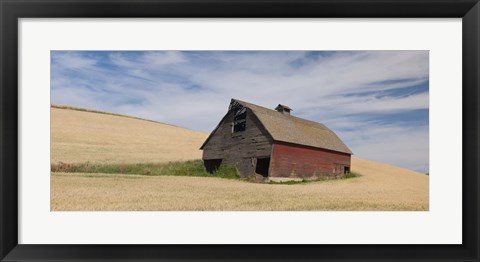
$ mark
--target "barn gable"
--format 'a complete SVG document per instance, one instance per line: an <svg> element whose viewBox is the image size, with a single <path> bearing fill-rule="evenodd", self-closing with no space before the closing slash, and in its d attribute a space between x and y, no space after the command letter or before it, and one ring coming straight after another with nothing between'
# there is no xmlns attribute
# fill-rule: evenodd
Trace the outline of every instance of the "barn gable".
<svg viewBox="0 0 480 262"><path fill-rule="evenodd" d="M247 111L247 117L250 123L249 128L253 124L258 130L261 134L265 136L271 141L273 140L271 136L265 128L258 118L250 108L238 103L239 100L232 99L229 107L227 112L216 127L210 134L200 148L202 151L209 142L218 132L220 128L227 124L234 124L234 110L239 107L244 107ZM226 132L221 132L224 133Z"/></svg>
<svg viewBox="0 0 480 262"><path fill-rule="evenodd" d="M268 164L272 150L273 140L269 134L265 130L255 114L249 109L237 103L232 103L228 111L214 130L207 139L202 146L204 163L206 168L209 172L216 170L222 164L236 167L243 176L253 175L258 172L257 167L257 163L263 159L268 159ZM269 170L265 170L265 175Z"/></svg>

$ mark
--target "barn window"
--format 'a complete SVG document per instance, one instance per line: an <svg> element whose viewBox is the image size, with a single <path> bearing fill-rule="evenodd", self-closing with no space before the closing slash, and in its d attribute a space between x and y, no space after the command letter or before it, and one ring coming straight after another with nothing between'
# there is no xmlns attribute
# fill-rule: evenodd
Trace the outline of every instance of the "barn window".
<svg viewBox="0 0 480 262"><path fill-rule="evenodd" d="M344 169L344 174L346 174L350 173L350 167L349 166L345 166Z"/></svg>
<svg viewBox="0 0 480 262"><path fill-rule="evenodd" d="M246 108L244 107L243 107L236 109L234 112L234 123L232 132L234 133L244 131L246 130Z"/></svg>

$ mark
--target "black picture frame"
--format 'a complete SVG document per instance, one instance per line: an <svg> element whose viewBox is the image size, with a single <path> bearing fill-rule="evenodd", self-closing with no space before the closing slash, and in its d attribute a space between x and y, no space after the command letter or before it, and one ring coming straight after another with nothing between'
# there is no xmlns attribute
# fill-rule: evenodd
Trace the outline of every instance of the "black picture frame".
<svg viewBox="0 0 480 262"><path fill-rule="evenodd" d="M480 6L477 0L288 0L122 0L114 1L70 0L0 0L1 31L0 110L0 194L1 198L0 245L0 257L2 261L91 260L113 261L120 260L158 260L165 261L188 260L225 261L257 261L261 260L290 261L312 260L321 261L479 261L479 181L478 177L479 121L479 74ZM462 89L463 107L463 193L463 244L459 245L22 245L18 244L18 59L18 18L54 18L58 17L94 18L98 17L117 18L146 17L216 17L231 18L244 17L248 18L259 17L271 18L282 17L349 17L392 18L407 17L434 18L443 17L462 18L463 32L463 85Z"/></svg>

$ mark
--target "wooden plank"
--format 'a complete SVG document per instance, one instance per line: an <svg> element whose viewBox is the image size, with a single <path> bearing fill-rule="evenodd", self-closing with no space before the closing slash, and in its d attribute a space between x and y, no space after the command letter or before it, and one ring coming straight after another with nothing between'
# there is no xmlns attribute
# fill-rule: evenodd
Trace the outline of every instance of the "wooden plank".
<svg viewBox="0 0 480 262"><path fill-rule="evenodd" d="M247 109L246 124L246 130L242 132L232 133L233 120L233 111L228 112L218 127L203 148L203 159L224 159L224 163L237 166L242 176L253 175L256 168L252 164L252 158L269 156L271 153L273 140L263 127L250 109Z"/></svg>

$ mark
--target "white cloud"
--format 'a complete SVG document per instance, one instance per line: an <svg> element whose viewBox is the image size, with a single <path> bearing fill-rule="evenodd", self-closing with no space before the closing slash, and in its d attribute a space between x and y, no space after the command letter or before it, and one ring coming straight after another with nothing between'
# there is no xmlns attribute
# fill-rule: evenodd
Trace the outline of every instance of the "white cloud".
<svg viewBox="0 0 480 262"><path fill-rule="evenodd" d="M68 69L78 69L89 68L93 66L98 62L94 59L87 58L78 54L74 52L70 52L60 53L57 52L53 59L53 63L59 68Z"/></svg>
<svg viewBox="0 0 480 262"><path fill-rule="evenodd" d="M344 134L344 139L350 141L350 146L354 153L358 151L357 155L369 159L378 159L385 163L406 167L423 172L428 172L429 165L428 164L429 160L428 147L429 149L428 131L428 127L414 128L398 126L384 126L372 125L359 132L348 132Z"/></svg>
<svg viewBox="0 0 480 262"><path fill-rule="evenodd" d="M425 171L428 167L428 128L424 126L411 126L407 123L393 123L371 122L365 126L362 116L369 114L399 114L413 110L428 109L428 92L413 93L400 96L389 94L378 96L382 92L424 84L428 79L428 51L394 51L342 52L330 53L322 57L315 57L303 52L204 52L186 53L171 51L138 53L124 52L112 52L102 58L109 61L98 61L90 56L84 56L75 52L59 52L52 61L52 102L87 107L153 119L197 130L211 131L226 112L230 98L236 98L272 108L279 103L290 105L298 116L326 123L341 134L358 156L363 156L376 160ZM109 62L113 68L104 67L100 62ZM348 118L348 125L340 123ZM355 130L347 132L346 127Z"/></svg>

